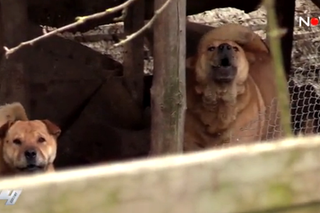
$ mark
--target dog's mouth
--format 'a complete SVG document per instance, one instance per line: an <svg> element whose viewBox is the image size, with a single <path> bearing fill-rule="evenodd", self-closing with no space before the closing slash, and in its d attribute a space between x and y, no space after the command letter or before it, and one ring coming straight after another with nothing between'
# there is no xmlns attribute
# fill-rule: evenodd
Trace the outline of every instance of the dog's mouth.
<svg viewBox="0 0 320 213"><path fill-rule="evenodd" d="M211 66L212 74L212 80L213 80L217 83L221 83L225 84L230 83L235 79L237 72L237 70L235 66L233 66L228 58L224 58L223 60L222 58L220 65L216 66L214 65Z"/></svg>
<svg viewBox="0 0 320 213"><path fill-rule="evenodd" d="M226 58L222 58L220 62L220 67L228 67L232 66L231 62L228 57L224 57Z"/></svg>
<svg viewBox="0 0 320 213"><path fill-rule="evenodd" d="M16 167L17 170L23 172L32 172L43 171L45 168L45 166L43 165L29 164L25 167Z"/></svg>

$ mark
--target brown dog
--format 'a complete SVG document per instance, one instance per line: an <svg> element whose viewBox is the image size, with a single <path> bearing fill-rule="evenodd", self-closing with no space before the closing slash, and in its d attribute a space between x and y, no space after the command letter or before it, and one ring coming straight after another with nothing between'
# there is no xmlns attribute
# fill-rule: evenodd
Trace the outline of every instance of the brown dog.
<svg viewBox="0 0 320 213"><path fill-rule="evenodd" d="M185 150L188 151L201 149L224 144L246 143L277 138L281 135L279 128L279 124L280 120L276 118L277 106L277 93L274 80L274 71L272 65L272 61L267 47L263 42L260 37L248 28L240 25L232 24L228 24L206 33L199 42L197 56L187 59L187 86L187 108L185 130Z"/></svg>
<svg viewBox="0 0 320 213"><path fill-rule="evenodd" d="M9 175L38 172L45 172L54 171L53 163L56 157L57 143L56 141L61 132L60 128L48 120L36 120L28 121L26 117L18 117L19 113L24 112L24 108L20 105L20 110L13 110L12 105L5 105L7 114L11 114L11 119L0 127L0 175L4 176ZM0 107L0 117L3 116Z"/></svg>

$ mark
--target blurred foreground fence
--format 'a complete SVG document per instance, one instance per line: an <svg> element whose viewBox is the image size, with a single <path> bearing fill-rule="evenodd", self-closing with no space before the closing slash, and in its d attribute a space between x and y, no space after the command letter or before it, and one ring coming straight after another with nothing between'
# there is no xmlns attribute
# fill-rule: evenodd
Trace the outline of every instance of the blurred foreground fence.
<svg viewBox="0 0 320 213"><path fill-rule="evenodd" d="M4 201L0 201L0 212L11 213L87 213L91 212L100 213L237 213L246 212L315 213L320 212L320 188L320 137L302 137L274 143L264 143L247 146L241 146L228 149L157 158L144 160L58 172L53 174L31 176L0 180L0 189L19 189L23 190L15 205L9 206L4 205Z"/></svg>

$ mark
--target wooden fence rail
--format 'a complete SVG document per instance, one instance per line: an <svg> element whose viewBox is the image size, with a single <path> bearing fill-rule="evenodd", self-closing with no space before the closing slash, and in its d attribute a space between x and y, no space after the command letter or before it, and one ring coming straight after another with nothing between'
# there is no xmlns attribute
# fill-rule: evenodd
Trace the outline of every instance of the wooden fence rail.
<svg viewBox="0 0 320 213"><path fill-rule="evenodd" d="M0 207L0 212L11 213L87 213L91 212L100 213L234 213L249 212L314 213L320 212L320 185L320 137L303 137L290 139L275 143L263 143L254 145L234 147L229 149L203 152L150 159L71 170L57 172L52 174L38 175L0 180L0 189L19 189L23 190L15 205L7 206L1 200Z"/></svg>

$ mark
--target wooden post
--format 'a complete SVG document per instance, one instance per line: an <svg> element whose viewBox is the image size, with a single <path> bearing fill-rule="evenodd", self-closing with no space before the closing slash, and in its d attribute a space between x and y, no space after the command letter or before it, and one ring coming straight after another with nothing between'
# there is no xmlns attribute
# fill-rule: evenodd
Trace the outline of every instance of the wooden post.
<svg viewBox="0 0 320 213"><path fill-rule="evenodd" d="M152 126L151 135L152 140L151 145L151 154L155 155L182 152L184 133L185 112L186 106L185 71L186 37L186 0L172 0L167 7L158 17L154 24L154 74L153 85L151 89ZM163 5L168 0L155 0L155 11Z"/></svg>
<svg viewBox="0 0 320 213"><path fill-rule="evenodd" d="M0 59L0 104L18 101L22 103L26 109L27 113L29 110L29 96L28 74L26 66L22 61L27 57L28 57L28 53L24 52L25 48L22 48L17 51L14 54L10 55L8 59L2 56ZM28 28L29 26L27 10L27 4L26 0L0 0L1 8L2 24L1 22L2 29L1 34L2 33L3 42L2 44L0 36L0 43L3 47L3 43L6 47L11 48L28 39Z"/></svg>
<svg viewBox="0 0 320 213"><path fill-rule="evenodd" d="M143 99L143 91L144 83L143 85L144 69L144 51L143 47L144 43L144 39L143 35L139 35L134 39L124 45L124 59L123 63L125 80L126 85L133 98L141 108ZM124 24L124 33L128 36L142 28L144 24L144 0L137 0L131 5L127 8L127 13L125 17Z"/></svg>
<svg viewBox="0 0 320 213"><path fill-rule="evenodd" d="M4 25L2 20L2 16L1 14L2 10L1 1L0 2L0 59L1 59L2 57L4 53L4 47L3 49L4 43ZM0 61L1 64L1 60Z"/></svg>
<svg viewBox="0 0 320 213"><path fill-rule="evenodd" d="M12 47L17 45L21 42L27 40L28 36L28 23L27 4L26 0L18 0L14 1L8 0L0 0L2 9L1 11L3 23L5 44L8 47Z"/></svg>

